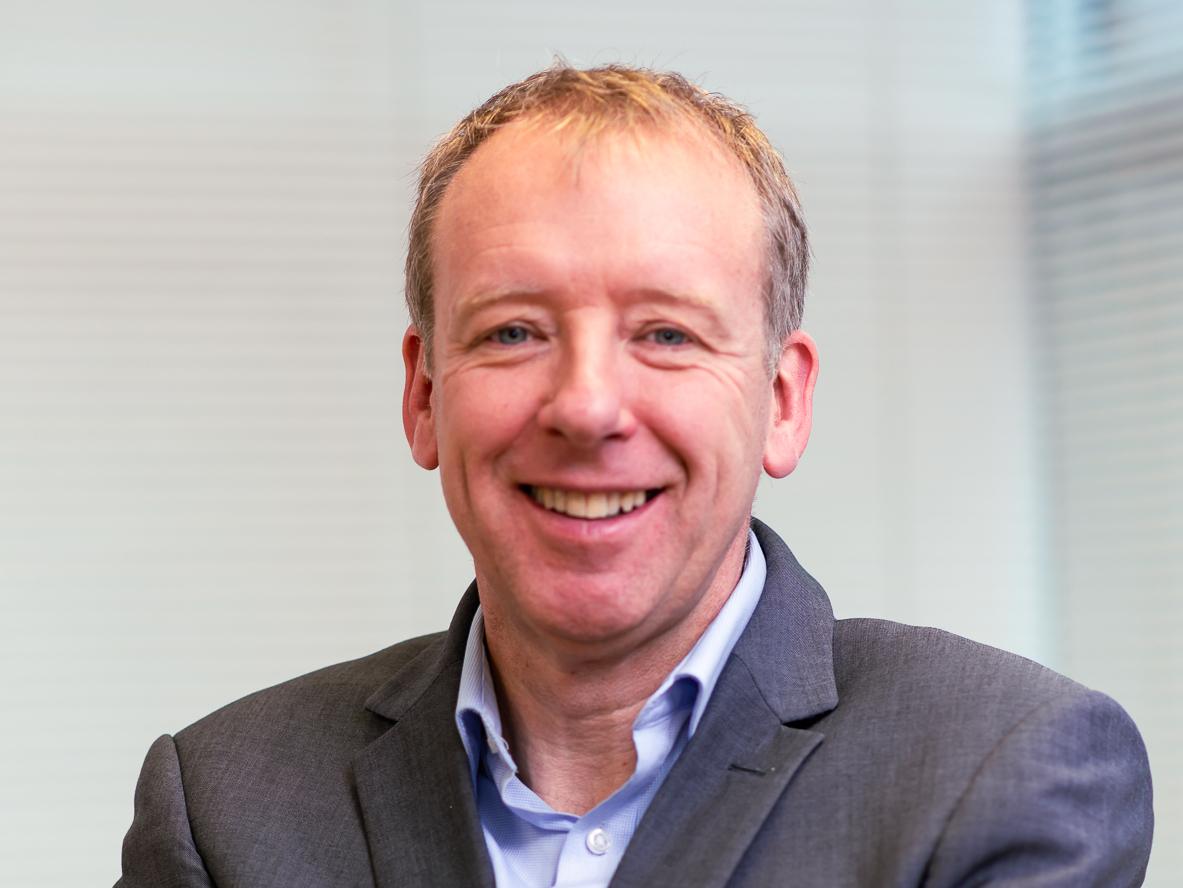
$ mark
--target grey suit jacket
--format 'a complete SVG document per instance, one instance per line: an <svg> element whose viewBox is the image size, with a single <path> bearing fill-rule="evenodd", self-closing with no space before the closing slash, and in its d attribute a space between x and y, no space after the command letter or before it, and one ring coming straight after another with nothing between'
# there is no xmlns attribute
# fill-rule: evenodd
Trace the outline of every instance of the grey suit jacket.
<svg viewBox="0 0 1183 888"><path fill-rule="evenodd" d="M1152 827L1150 775L1144 748L1134 724L1116 703L1029 661L937 630L864 619L835 621L826 595L769 528L752 522L769 566L763 598L727 663L699 727L640 824L612 883L620 888L723 886L1117 886L1140 885L1148 856ZM492 876L475 807L468 763L452 718L466 637L478 596L469 589L446 633L418 638L249 696L152 745L136 790L134 820L124 843L122 887L183 886L492 886Z"/></svg>

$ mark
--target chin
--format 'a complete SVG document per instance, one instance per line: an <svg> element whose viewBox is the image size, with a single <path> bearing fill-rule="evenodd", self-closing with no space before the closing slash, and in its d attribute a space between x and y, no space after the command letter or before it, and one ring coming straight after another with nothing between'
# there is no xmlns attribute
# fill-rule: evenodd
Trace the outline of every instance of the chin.
<svg viewBox="0 0 1183 888"><path fill-rule="evenodd" d="M638 634L646 636L659 633L663 627L678 622L679 613L666 613L671 604L669 586L651 577L623 580L613 575L592 577L584 576L552 577L550 581L534 576L524 584L514 587L518 590L509 605L536 636L570 644L611 646L611 642L628 638L636 642ZM657 598L640 597L638 590L667 589L665 595Z"/></svg>

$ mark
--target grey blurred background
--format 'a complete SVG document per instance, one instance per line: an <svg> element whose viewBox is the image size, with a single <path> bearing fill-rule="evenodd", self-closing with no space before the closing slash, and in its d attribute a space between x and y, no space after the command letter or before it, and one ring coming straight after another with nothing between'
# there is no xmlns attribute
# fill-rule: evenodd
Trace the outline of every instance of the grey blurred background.
<svg viewBox="0 0 1183 888"><path fill-rule="evenodd" d="M813 234L817 261L805 320L823 355L814 440L797 474L763 487L756 507L828 589L839 615L873 615L942 627L1029 655L1119 698L1140 724L1151 752L1159 826L1149 885L1183 884L1183 717L1181 705L1183 409L1183 4L1145 0L876 0L492 2L50 0L31 5L3 0L0 12L0 705L0 860L10 886L110 884L139 766L151 741L256 688L444 626L472 568L444 510L436 479L410 462L400 425L401 266L415 163L433 140L492 91L562 55L580 65L618 61L674 68L749 105L795 172Z"/></svg>

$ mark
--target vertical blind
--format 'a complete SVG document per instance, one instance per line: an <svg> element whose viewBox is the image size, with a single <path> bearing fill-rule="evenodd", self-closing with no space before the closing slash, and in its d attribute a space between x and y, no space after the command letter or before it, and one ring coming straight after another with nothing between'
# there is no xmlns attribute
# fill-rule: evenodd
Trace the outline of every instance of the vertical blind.
<svg viewBox="0 0 1183 888"><path fill-rule="evenodd" d="M1030 265L1041 319L1045 457L1055 540L1054 557L1061 664L1068 673L1115 695L1134 714L1147 740L1155 782L1158 835L1149 884L1165 884L1183 870L1183 853L1177 840L1183 830L1183 646L1183 349L1183 105L1183 5L1143 0L1039 0L1030 4L1029 174L1031 205Z"/></svg>

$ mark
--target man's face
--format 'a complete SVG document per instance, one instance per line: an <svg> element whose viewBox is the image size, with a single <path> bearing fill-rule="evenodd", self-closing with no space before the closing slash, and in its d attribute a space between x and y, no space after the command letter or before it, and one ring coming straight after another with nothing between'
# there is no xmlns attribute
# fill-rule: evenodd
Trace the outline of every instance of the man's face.
<svg viewBox="0 0 1183 888"><path fill-rule="evenodd" d="M758 199L745 173L702 135L605 135L578 149L543 129L511 125L481 146L448 188L434 230L434 366L425 372L422 344L412 329L403 346L409 369L404 418L417 462L438 467L449 511L473 557L487 621L532 642L626 650L693 623L705 626L739 577L751 505L763 461L786 473L786 444L794 464L805 438L774 433L787 408L783 377L770 382L765 362L763 324L764 244ZM801 385L812 387L812 344L796 372Z"/></svg>

